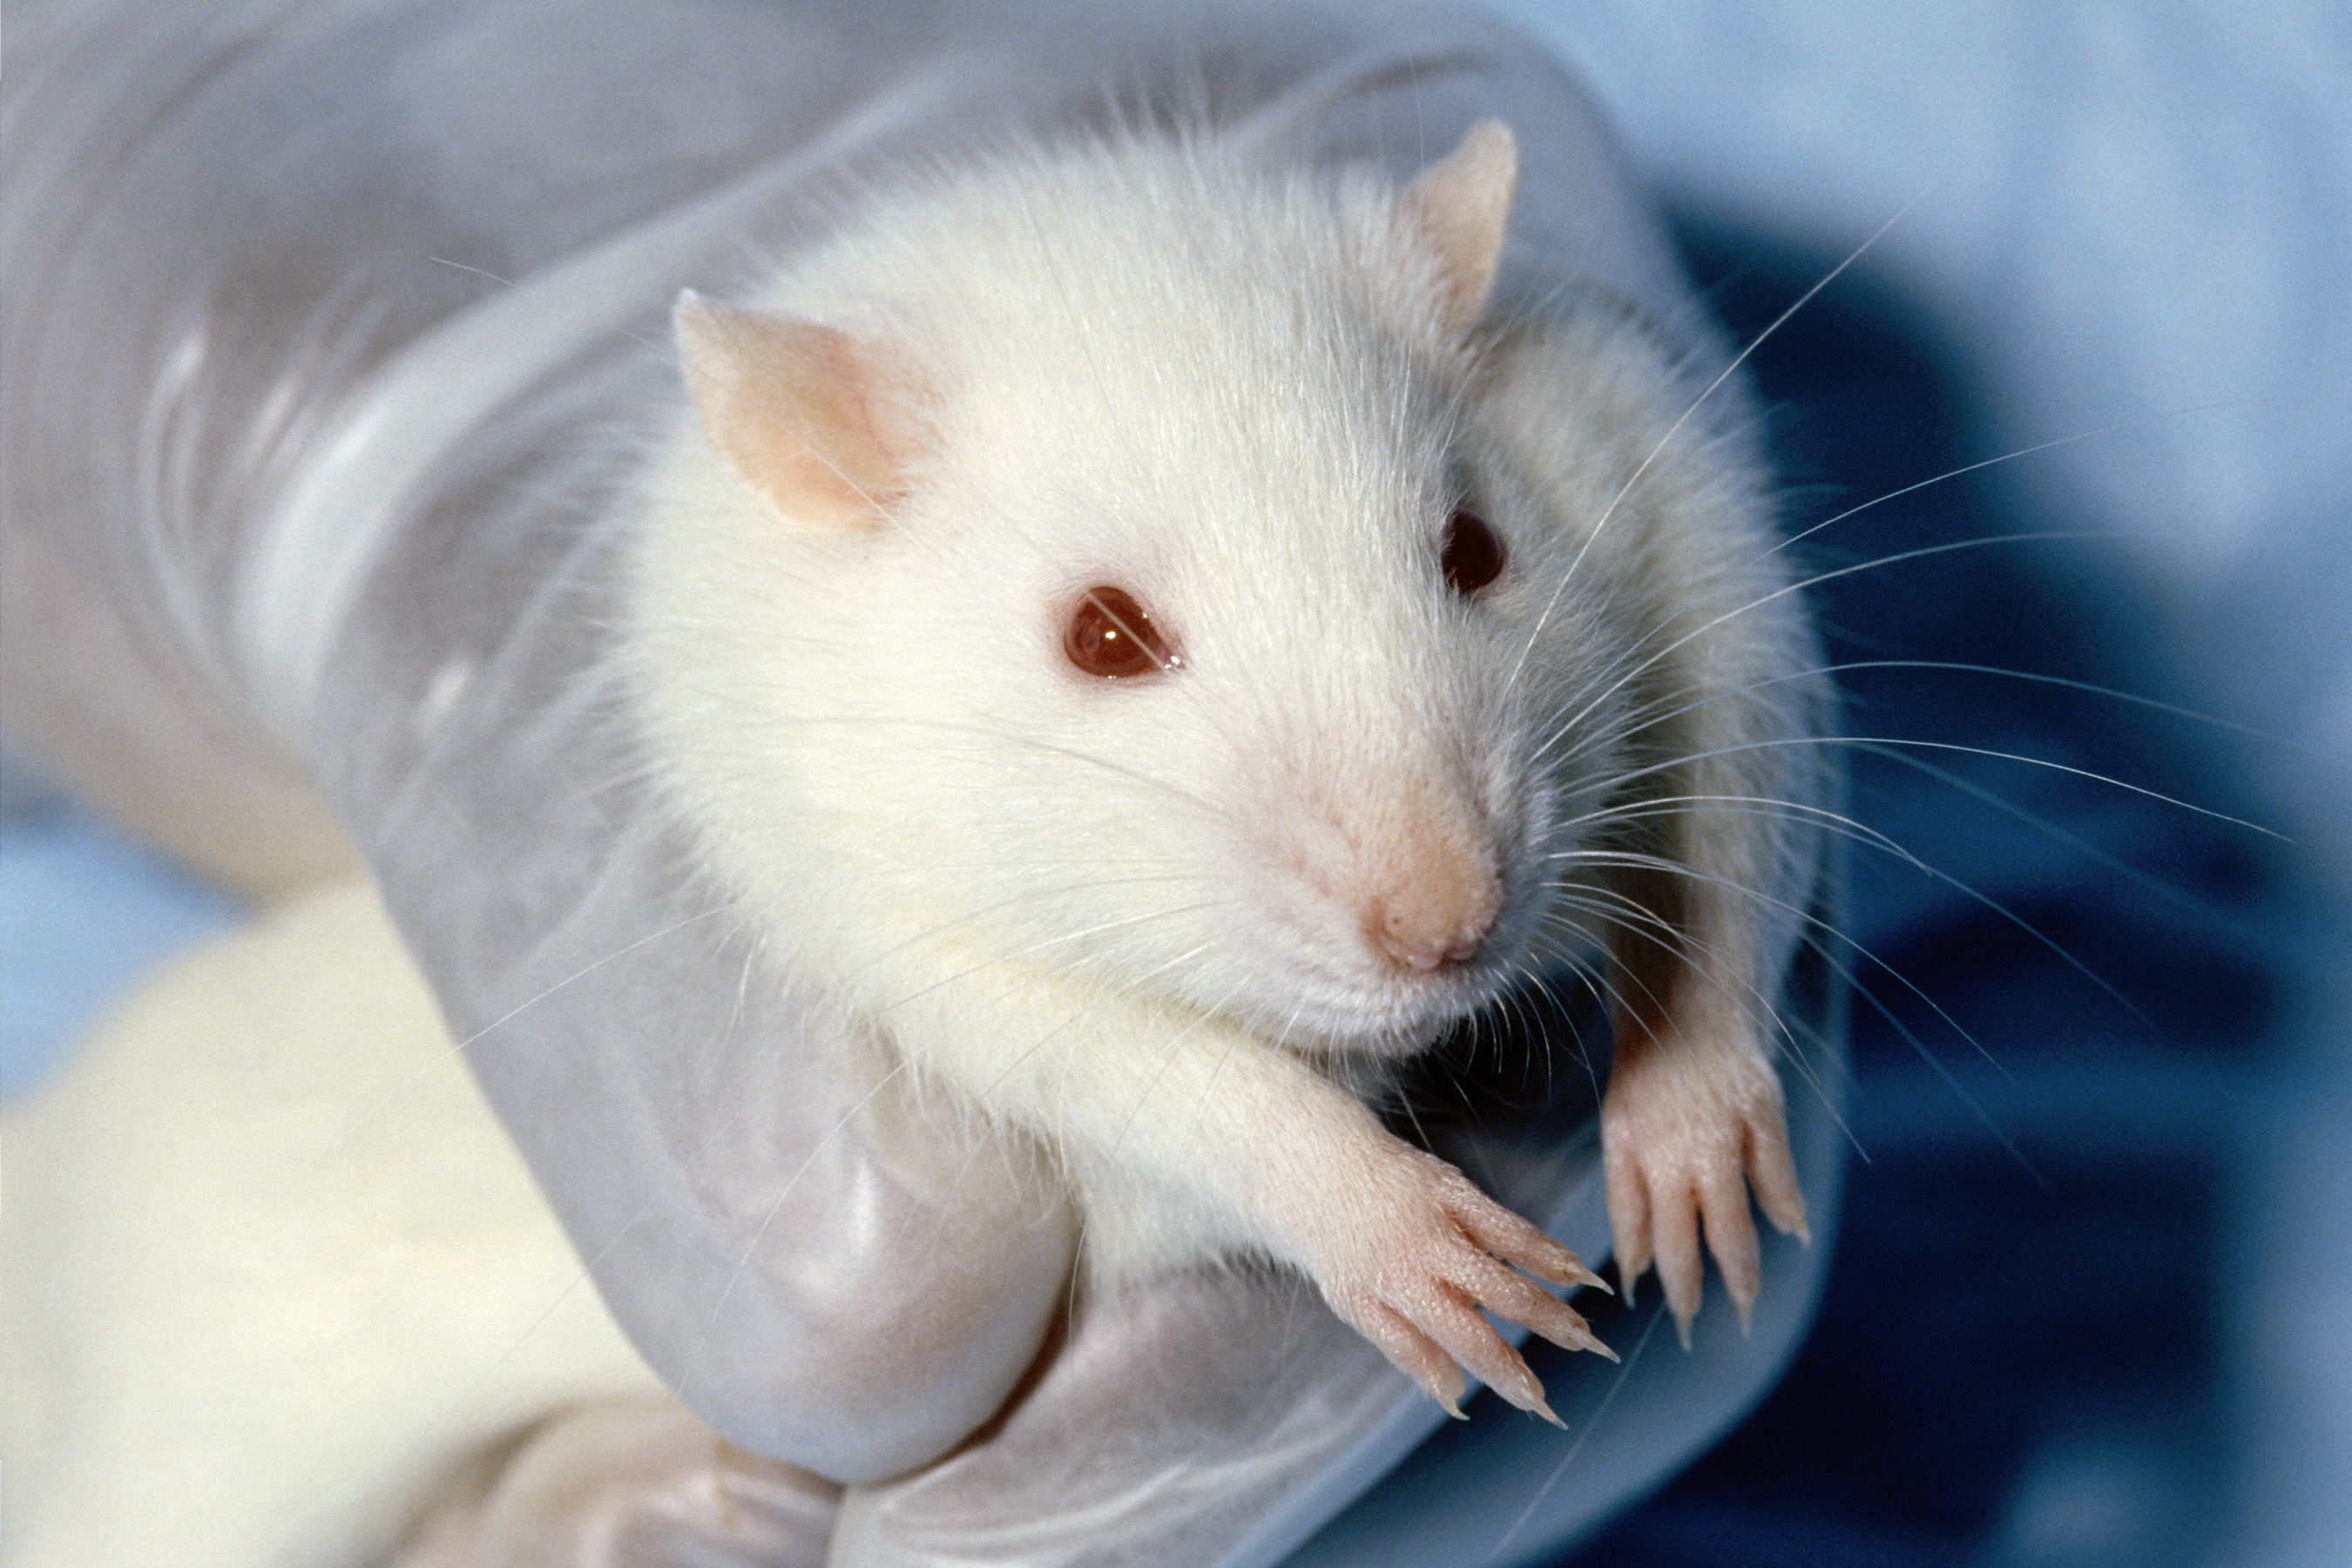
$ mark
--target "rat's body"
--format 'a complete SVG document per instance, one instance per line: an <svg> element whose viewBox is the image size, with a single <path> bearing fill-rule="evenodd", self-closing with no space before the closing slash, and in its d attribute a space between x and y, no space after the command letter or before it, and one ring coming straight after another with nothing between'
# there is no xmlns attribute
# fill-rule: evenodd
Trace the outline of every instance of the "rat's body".
<svg viewBox="0 0 2352 1568"><path fill-rule="evenodd" d="M1080 1204L1087 1276L1101 1288L1215 1258L1265 1256L1306 1270L1341 1314L1449 1405L1461 1364L1538 1409L1537 1384L1474 1310L1484 1304L1569 1344L1593 1344L1580 1320L1504 1265L1567 1283L1587 1278L1572 1255L1385 1130L1350 1089L1534 973L1604 958L1620 1044L1603 1119L1613 1221L1628 1281L1655 1257L1683 1321L1697 1304L1699 1218L1742 1306L1757 1289L1748 1184L1783 1229L1803 1226L1766 1042L1823 789L1808 745L1825 712L1751 450L1632 313L1601 300L1486 321L1516 170L1511 137L1490 123L1402 193L1368 175L1276 172L1232 143L1150 139L1005 155L878 203L740 310L688 299L678 332L698 412L650 479L629 657L666 780L770 966L864 1018L889 1070L1049 1140Z"/></svg>
<svg viewBox="0 0 2352 1568"><path fill-rule="evenodd" d="M27 1102L0 1107L10 1192L0 1226L0 1467L8 1481L0 1556L11 1568L484 1568L484 1564L644 1568L695 1531L757 1561L793 1567L819 1559L839 1488L721 1445L665 1391L581 1279L578 1258L478 1090L367 883L314 889L184 953L121 1004L60 1076Z"/></svg>

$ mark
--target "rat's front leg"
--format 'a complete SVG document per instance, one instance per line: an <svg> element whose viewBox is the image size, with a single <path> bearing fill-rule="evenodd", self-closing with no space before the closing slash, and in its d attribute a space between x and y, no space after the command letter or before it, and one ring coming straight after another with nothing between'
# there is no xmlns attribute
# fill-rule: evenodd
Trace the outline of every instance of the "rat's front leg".
<svg viewBox="0 0 2352 1568"><path fill-rule="evenodd" d="M1783 1095L1763 1030L1771 1012L1761 984L1754 913L1738 909L1727 880L1701 871L1694 876L1651 873L1622 879L1623 896L1641 911L1635 930L1620 942L1612 967L1614 1039L1612 1068L1601 1110L1604 1173L1620 1279L1630 1300L1638 1277L1655 1261L1667 1302L1685 1347L1703 1290L1702 1234L1744 1325L1761 1285L1759 1240L1748 1195L1780 1231L1811 1239L1788 1138Z"/></svg>
<svg viewBox="0 0 2352 1568"><path fill-rule="evenodd" d="M1613 1065L1601 1115L1606 1189L1621 1279L1630 1300L1635 1279L1655 1260L1667 1301L1685 1346L1702 1293L1701 1231L1744 1324L1761 1283L1759 1239L1749 1210L1750 1190L1768 1218L1782 1232L1811 1239L1789 1143L1781 1088L1753 1019L1744 1009L1697 1003L1649 1017L1632 1010L1620 1012Z"/></svg>
<svg viewBox="0 0 2352 1568"><path fill-rule="evenodd" d="M1156 1243L1159 1260L1255 1251L1299 1268L1312 1279L1334 1310L1454 1415L1467 1370L1518 1407L1549 1415L1535 1375L1480 1313L1482 1306L1566 1348L1606 1352L1580 1315L1538 1284L1604 1286L1571 1251L1483 1193L1461 1171L1391 1135L1363 1104L1296 1054L1219 1019L1179 1018L1098 995L1056 1017L1037 1001L1051 989L1026 986L939 1018L963 1027L927 1065L999 1112L1046 1131L1061 1148L1091 1228ZM992 1018L1000 1045L981 1046L972 1020ZM952 1006L944 987L931 997Z"/></svg>
<svg viewBox="0 0 2352 1568"><path fill-rule="evenodd" d="M1768 531L1730 510L1631 535L1621 592L1646 608L1648 654L1633 683L1640 711L1655 715L1631 736L1630 784L1621 806L1608 882L1620 916L1610 963L1615 1058L1601 1111L1603 1157L1619 1273L1627 1291L1654 1260L1685 1343L1702 1297L1702 1235L1744 1323L1761 1286L1759 1240L1748 1195L1781 1232L1807 1237L1804 1200L1796 1182L1772 1046L1780 977L1807 930L1836 789L1817 738L1828 731L1832 706L1817 650Z"/></svg>
<svg viewBox="0 0 2352 1568"><path fill-rule="evenodd" d="M1570 1250L1482 1192L1455 1167L1392 1136L1355 1100L1309 1073L1310 1088L1251 1108L1273 1136L1258 1143L1261 1158L1243 1198L1262 1220L1265 1249L1298 1266L1313 1279L1332 1310L1457 1418L1465 1370L1517 1407L1554 1420L1533 1373L1479 1312L1482 1306L1564 1348L1614 1355L1592 1334L1583 1317L1539 1285L1606 1287Z"/></svg>

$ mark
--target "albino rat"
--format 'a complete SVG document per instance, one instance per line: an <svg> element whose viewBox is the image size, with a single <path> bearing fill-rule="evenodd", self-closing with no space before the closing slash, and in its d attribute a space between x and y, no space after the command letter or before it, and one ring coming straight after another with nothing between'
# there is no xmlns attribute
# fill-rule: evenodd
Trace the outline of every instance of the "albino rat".
<svg viewBox="0 0 2352 1568"><path fill-rule="evenodd" d="M665 785L698 832L707 871L730 888L772 973L861 1022L876 1076L1040 1135L1055 1152L1087 1223L1082 1258L1096 1290L1221 1259L1271 1259L1308 1275L1349 1321L1450 1408L1465 1369L1544 1409L1528 1369L1478 1308L1591 1345L1584 1321L1512 1266L1561 1284L1583 1267L1524 1220L1384 1129L1369 1110L1396 1064L1516 983L1575 962L1598 964L1617 1011L1618 1059L1603 1110L1613 1215L1628 1280L1654 1257L1686 1321L1700 1278L1696 1217L1743 1303L1757 1289L1751 1184L1768 1215L1800 1228L1765 1002L1795 940L1823 795L1817 661L1777 560L1747 433L1647 321L1595 295L1493 307L1516 158L1493 124L1400 193L1369 174L1271 173L1245 145L1207 138L1026 149L895 193L775 281L749 311L689 299L677 313L694 416L680 423L640 493L631 614L621 642ZM1280 1428L1247 1463L1217 1469L1232 1443L1259 1441L1211 1396L1172 1466L1118 1427L1170 1387L1058 1358L1003 1428L910 1474L846 1490L730 1448L663 1394L664 1385L583 1288L564 1244L504 1135L468 1090L428 998L363 889L320 895L163 984L53 1094L11 1117L0 1445L9 1450L11 1550L26 1562L646 1562L614 1518L714 1533L775 1561L926 1561L927 1540L1024 1555L1019 1529L958 1508L971 1492L1097 1556L1100 1540L1193 1543L1175 1465L1259 1479L1230 1534L1335 1462L1333 1448L1286 1462ZM1206 1291L1112 1347L1150 1361L1171 1329L1271 1316L1210 1314ZM1039 1459L1107 1432L1114 1460L1078 1479Z"/></svg>
<svg viewBox="0 0 2352 1568"><path fill-rule="evenodd" d="M685 296L676 323L696 418L668 441L647 483L630 630L631 682L670 792L773 970L864 1020L885 1071L1048 1139L1084 1215L1083 1271L1096 1289L1215 1259L1267 1258L1311 1277L1335 1310L1451 1410L1467 1369L1521 1407L1548 1413L1538 1381L1477 1309L1518 1321L1561 1345L1601 1349L1580 1316L1532 1282L1598 1283L1574 1255L1384 1128L1367 1107L1388 1068L1525 979L1573 963L1600 964L1617 1030L1602 1126L1611 1216L1627 1286L1654 1260L1685 1329L1700 1299L1700 1228L1742 1310L1759 1287L1749 1193L1781 1230L1804 1231L1767 1036L1826 786L1809 742L1825 721L1815 653L1769 531L1769 505L1748 434L1632 310L1601 299L1490 309L1517 170L1513 136L1490 121L1402 192L1367 173L1281 170L1211 136L1013 149L877 201L740 308Z"/></svg>

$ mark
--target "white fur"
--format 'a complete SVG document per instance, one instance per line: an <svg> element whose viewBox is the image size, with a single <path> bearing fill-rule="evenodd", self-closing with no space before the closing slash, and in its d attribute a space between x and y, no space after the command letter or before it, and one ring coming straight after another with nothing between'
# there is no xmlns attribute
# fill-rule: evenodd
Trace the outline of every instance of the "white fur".
<svg viewBox="0 0 2352 1568"><path fill-rule="evenodd" d="M666 1396L613 1324L502 1130L490 1115L366 884L314 893L190 954L142 989L57 1082L0 1118L10 1190L0 1228L0 1471L5 1474L5 1560L15 1568L331 1568L379 1560L466 1458L583 1398Z"/></svg>
<svg viewBox="0 0 2352 1568"><path fill-rule="evenodd" d="M876 424L917 452L862 526L764 502L689 425L649 479L634 636L641 710L717 881L741 898L772 964L877 1022L921 1079L1055 1141L1087 1217L1086 1261L1097 1285L1243 1251L1298 1264L1354 1321L1411 1209L1453 1203L1325 1072L1335 1058L1410 1051L1540 965L1590 959L1610 941L1612 872L1575 857L1614 847L1666 855L1747 892L1694 894L1676 1020L1717 1023L1723 1048L1659 1053L1697 1066L1667 1097L1709 1104L1707 1136L1780 1115L1757 1015L1793 923L1773 918L1811 858L1783 814L1732 809L1600 828L1589 820L1628 774L1690 752L1722 755L1656 773L1640 794L1809 801L1820 791L1779 747L1819 721L1801 613L1783 597L1753 454L1719 416L1676 425L1696 390L1635 325L1601 311L1464 334L1447 248L1416 227L1416 203L1366 178L1267 170L1217 142L1146 141L1006 155L880 200L747 304L846 332L874 352ZM1475 963L1402 973L1366 941L1366 909L1428 867L1493 863L1503 912ZM1181 668L1118 683L1075 672L1059 647L1072 599L1097 583L1127 588L1181 647ZM1437 565L1448 510L1465 495L1507 542L1507 575L1472 600L1448 591Z"/></svg>

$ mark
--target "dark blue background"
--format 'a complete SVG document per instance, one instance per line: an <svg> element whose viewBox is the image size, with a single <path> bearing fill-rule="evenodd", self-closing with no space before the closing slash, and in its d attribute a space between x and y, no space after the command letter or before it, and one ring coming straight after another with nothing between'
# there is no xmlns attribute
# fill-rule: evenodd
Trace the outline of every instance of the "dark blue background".
<svg viewBox="0 0 2352 1568"><path fill-rule="evenodd" d="M1901 744L1850 745L1853 815L1943 875L1861 844L1853 850L1853 935L1866 954L1853 1023L1856 1157L1820 1318L1782 1384L1719 1447L1567 1561L1583 1567L2197 1563L2225 1549L2249 1422L2228 1338L2243 1203L2275 1084L2291 1073L2291 1028L2330 925L2284 843L2203 813L2263 816L2237 765L2255 742L2224 725L2052 682L1960 671L1877 668L1843 673L1849 735L2008 752L2045 765ZM1906 551L2075 526L2029 508L2006 465L1954 479L1838 521L1799 546L1815 570L1887 562L1822 584L1814 595L1834 663L1920 659L2053 677L2194 708L2200 697L2107 550L2095 538L1991 543L1894 562ZM1791 492L1792 530L1990 456L1963 361L1866 266L1840 280L1758 349L1752 363ZM1681 231L1695 272L1735 337L1748 340L1835 263L1690 222Z"/></svg>

